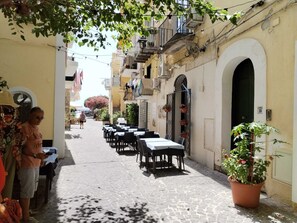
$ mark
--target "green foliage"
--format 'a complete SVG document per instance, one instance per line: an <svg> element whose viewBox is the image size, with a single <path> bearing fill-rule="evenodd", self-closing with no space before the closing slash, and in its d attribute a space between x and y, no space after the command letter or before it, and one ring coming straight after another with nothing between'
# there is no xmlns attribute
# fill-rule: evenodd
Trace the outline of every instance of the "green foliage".
<svg viewBox="0 0 297 223"><path fill-rule="evenodd" d="M127 104L126 111L126 115L127 123L133 125L138 126L138 120L139 108L138 104L134 103L130 104Z"/></svg>
<svg viewBox="0 0 297 223"><path fill-rule="evenodd" d="M109 116L108 109L106 108L101 108L103 109L99 109L98 114L100 120L105 121L110 121L110 114Z"/></svg>
<svg viewBox="0 0 297 223"><path fill-rule="evenodd" d="M256 141L261 137L266 136L273 132L278 134L278 130L264 123L258 122L253 122L251 123L243 123L236 126L232 129L231 134L234 136L235 148L228 153L224 153L224 159L222 165L223 168L232 179L244 184L255 184L260 183L266 180L266 172L269 165L274 156L279 158L279 155L267 155L261 158L256 156L260 151L264 149L264 145L269 142ZM277 139L270 140L273 144L280 143L286 143Z"/></svg>
<svg viewBox="0 0 297 223"><path fill-rule="evenodd" d="M116 112L112 115L113 123L117 123L117 119L121 117L122 117L122 116L121 112L117 111L119 112Z"/></svg>
<svg viewBox="0 0 297 223"><path fill-rule="evenodd" d="M137 0L116 0L112 1L92 0L71 0L67 1L63 0L36 0L24 1L8 0L0 3L0 8L7 19L13 35L19 34L24 41L25 37L23 30L23 25L32 24L32 32L36 37L43 36L47 37L61 34L66 42L74 41L81 45L95 46L97 48L106 46L106 38L105 31L115 32L120 33L115 37L121 41L124 47L131 45L129 39L137 33L141 36L148 35L147 27L145 27L145 21L149 21L152 19L159 20L169 13L167 12L172 12L177 15L188 15L192 12L187 8L173 0L159 0L145 1L141 3ZM235 25L241 14L237 12L229 16L228 10L216 8L209 1L201 0L192 0L188 2L201 15L209 15L212 22L219 20L228 20ZM154 7L150 7L153 3Z"/></svg>

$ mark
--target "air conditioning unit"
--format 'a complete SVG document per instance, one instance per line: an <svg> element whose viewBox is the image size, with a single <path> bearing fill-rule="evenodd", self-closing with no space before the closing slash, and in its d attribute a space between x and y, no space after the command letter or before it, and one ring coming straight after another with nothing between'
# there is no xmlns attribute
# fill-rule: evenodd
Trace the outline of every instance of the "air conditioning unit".
<svg viewBox="0 0 297 223"><path fill-rule="evenodd" d="M161 82L159 78L153 78L152 82L153 81L152 83L153 87L151 87L155 90L160 90L160 84Z"/></svg>
<svg viewBox="0 0 297 223"><path fill-rule="evenodd" d="M199 15L195 10L196 9L191 8L191 11L190 9L192 16L193 14L192 18L188 17L186 20L185 26L189 29L195 29L195 28L203 23L203 16Z"/></svg>

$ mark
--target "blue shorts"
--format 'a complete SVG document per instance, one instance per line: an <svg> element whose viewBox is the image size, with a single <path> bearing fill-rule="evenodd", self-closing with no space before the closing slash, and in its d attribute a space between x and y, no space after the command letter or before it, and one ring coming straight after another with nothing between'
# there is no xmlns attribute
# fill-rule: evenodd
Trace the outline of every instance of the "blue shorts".
<svg viewBox="0 0 297 223"><path fill-rule="evenodd" d="M39 168L30 168L26 169L19 169L18 173L18 177L20 181L20 198L33 198L34 196L35 191L37 190L39 177Z"/></svg>

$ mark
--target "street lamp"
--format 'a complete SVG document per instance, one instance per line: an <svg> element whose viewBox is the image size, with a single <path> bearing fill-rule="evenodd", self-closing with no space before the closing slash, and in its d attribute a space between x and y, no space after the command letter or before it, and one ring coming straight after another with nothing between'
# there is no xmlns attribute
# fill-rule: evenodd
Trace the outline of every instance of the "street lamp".
<svg viewBox="0 0 297 223"><path fill-rule="evenodd" d="M138 40L139 45L142 50L146 47L146 43L147 41L146 37L143 36L139 39Z"/></svg>

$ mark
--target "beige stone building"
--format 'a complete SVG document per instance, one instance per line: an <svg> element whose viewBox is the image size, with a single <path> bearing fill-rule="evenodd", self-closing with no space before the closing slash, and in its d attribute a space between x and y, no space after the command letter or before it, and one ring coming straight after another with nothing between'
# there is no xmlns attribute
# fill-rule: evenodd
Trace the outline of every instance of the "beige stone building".
<svg viewBox="0 0 297 223"><path fill-rule="evenodd" d="M176 140L183 134L189 135L186 141L186 149L188 157L212 169L221 170L222 150L230 150L231 144L230 130L233 126L242 122L257 121L262 121L279 129L281 139L290 143L275 147L266 144L266 153L275 152L283 157L274 160L269 169L265 188L268 196L276 196L293 203L297 204L297 112L296 108L297 100L297 32L296 28L297 8L296 1L284 0L249 1L239 0L233 1L224 0L215 2L216 7L228 8L229 12L242 11L243 15L236 26L228 22L219 22L212 23L207 16L202 17L194 12L192 19L184 17L178 17L173 14L162 22L147 24L151 30L149 38L137 37L134 42L135 48L130 50L127 55L134 57L134 62L138 62L138 71L136 76L131 76L130 81L135 79L141 83L133 94L134 100L138 102L140 108L139 123L150 129L159 132L161 136L168 135L171 139ZM170 105L173 111L167 113L162 109L165 104ZM188 109L185 113L180 112L180 107L184 103ZM143 95L145 88L151 89L150 94ZM186 5L188 1L179 1ZM188 122L185 126L181 120ZM144 82L148 83L145 87Z"/></svg>

